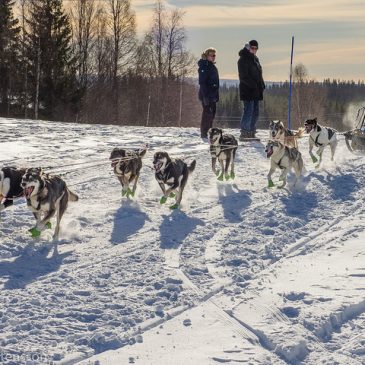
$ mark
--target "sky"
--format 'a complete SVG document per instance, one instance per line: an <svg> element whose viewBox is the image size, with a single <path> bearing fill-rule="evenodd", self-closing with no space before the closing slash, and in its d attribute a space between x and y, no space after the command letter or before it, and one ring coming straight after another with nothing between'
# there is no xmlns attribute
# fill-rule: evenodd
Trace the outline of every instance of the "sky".
<svg viewBox="0 0 365 365"><path fill-rule="evenodd" d="M321 81L323 78L365 80L365 0L227 0L167 0L165 6L182 8L185 12L184 22L188 36L187 47L198 57L204 49L212 46L217 49L217 65L221 78L236 79L238 52L248 40L255 39L259 42L258 56L263 67L264 79L268 81L283 81L289 79L291 39L294 35L294 64L303 63L306 67L311 78ZM148 0L131 0L137 15L138 32L141 34L150 26L154 1Z"/></svg>

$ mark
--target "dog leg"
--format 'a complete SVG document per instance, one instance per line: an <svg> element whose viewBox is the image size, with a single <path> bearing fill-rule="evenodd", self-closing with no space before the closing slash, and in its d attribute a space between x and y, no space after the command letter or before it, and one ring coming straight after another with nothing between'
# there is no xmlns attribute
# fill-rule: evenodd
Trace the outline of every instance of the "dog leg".
<svg viewBox="0 0 365 365"><path fill-rule="evenodd" d="M233 179L235 178L234 167L234 161L235 155L234 150L232 150L231 155L231 163L230 178Z"/></svg>
<svg viewBox="0 0 365 365"><path fill-rule="evenodd" d="M56 213L55 209L53 209L49 211L44 218L37 222L36 226L30 229L29 231L32 235L32 237L39 237L41 233L44 229L49 227L49 221L54 215ZM36 213L34 213L34 214L37 218Z"/></svg>
<svg viewBox="0 0 365 365"><path fill-rule="evenodd" d="M311 157L313 163L317 163L318 161L318 159L314 156L313 151L314 143L311 137L310 136L309 143L309 153Z"/></svg>
<svg viewBox="0 0 365 365"><path fill-rule="evenodd" d="M319 158L318 164L314 167L316 168L319 168L321 164L322 160L323 150L324 152L324 146L321 146L316 153L317 153L317 154Z"/></svg>
<svg viewBox="0 0 365 365"><path fill-rule="evenodd" d="M220 165L221 169L220 175L218 176L218 180L221 181L225 180L224 179L224 173L225 171L224 166L224 162L223 160L219 160Z"/></svg>
<svg viewBox="0 0 365 365"><path fill-rule="evenodd" d="M331 161L334 161L334 155L336 150L337 144L338 143L336 139L335 141L334 141L330 143L331 155Z"/></svg>
<svg viewBox="0 0 365 365"><path fill-rule="evenodd" d="M276 170L275 167L271 166L271 167L267 176L268 182L268 187L270 188L274 187L274 184L272 180L272 175L275 171Z"/></svg>
<svg viewBox="0 0 365 365"><path fill-rule="evenodd" d="M129 191L129 195L133 197L134 197L136 189L137 183L139 178L139 174L138 173L135 177L133 186L132 191Z"/></svg>
<svg viewBox="0 0 365 365"><path fill-rule="evenodd" d="M167 198L165 186L163 183L159 182L159 185L163 193L163 195L160 200L160 204L165 204L167 200Z"/></svg>
<svg viewBox="0 0 365 365"><path fill-rule="evenodd" d="M288 169L286 168L285 167L282 171L282 172L279 178L280 181L283 181L283 183L280 187L279 185L279 188L283 188L286 184L286 181Z"/></svg>
<svg viewBox="0 0 365 365"><path fill-rule="evenodd" d="M214 157L211 162L212 170L217 177L219 175L219 171L216 170L216 158Z"/></svg>
<svg viewBox="0 0 365 365"><path fill-rule="evenodd" d="M231 156L229 156L231 155L227 156L227 158L225 162L225 176L226 180L229 180L230 176L228 172L229 166L230 166Z"/></svg>

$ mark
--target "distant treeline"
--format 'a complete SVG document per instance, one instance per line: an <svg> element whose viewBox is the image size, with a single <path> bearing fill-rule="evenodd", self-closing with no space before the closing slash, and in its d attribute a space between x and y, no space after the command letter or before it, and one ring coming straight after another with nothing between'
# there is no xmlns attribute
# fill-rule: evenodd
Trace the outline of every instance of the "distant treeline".
<svg viewBox="0 0 365 365"><path fill-rule="evenodd" d="M183 10L164 8L163 0L157 0L151 15L151 24L141 41L137 39L136 16L131 7L131 0L16 0L0 0L0 116L94 123L128 125L171 126L200 126L201 106L197 96L198 85L191 78L197 76L197 60L186 48L186 33L183 22ZM295 69L292 108L293 129L299 126L307 118L317 116L321 122L341 129L343 118L350 104L356 102L364 103L365 83L326 80L320 83L310 80L304 65L297 65ZM259 127L265 127L269 119L287 119L289 84L274 84L266 89L261 111ZM220 91L221 98L218 104L218 124L236 127L242 112L242 104L239 99L237 86L223 86Z"/></svg>
<svg viewBox="0 0 365 365"><path fill-rule="evenodd" d="M316 117L318 118L319 123L333 127L339 130L348 129L348 126L354 124L356 117L356 110L361 106L365 106L365 82L361 82L332 80L327 79L322 82L318 82L311 80L294 81L292 95L291 119L292 129L297 128L302 125L306 119ZM288 81L283 83L274 83L265 90L264 99L261 105L261 111L258 126L261 128L266 128L269 120L280 119L286 123L288 119L288 107L289 85ZM220 93L220 101L218 107L218 115L217 120L221 125L225 125L231 127L239 127L239 119L242 114L242 103L239 99L239 93L238 86L230 86L222 85Z"/></svg>

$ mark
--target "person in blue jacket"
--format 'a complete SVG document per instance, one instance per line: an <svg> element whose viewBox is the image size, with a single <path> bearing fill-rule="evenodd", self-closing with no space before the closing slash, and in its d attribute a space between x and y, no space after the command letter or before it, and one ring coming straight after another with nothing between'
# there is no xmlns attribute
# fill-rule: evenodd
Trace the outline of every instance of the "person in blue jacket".
<svg viewBox="0 0 365 365"><path fill-rule="evenodd" d="M216 50L210 47L204 51L198 63L199 69L198 68L199 78L199 98L202 103L203 108L201 122L201 138L207 138L207 132L213 125L214 118L216 113L216 104L219 100L219 75L217 67L215 65Z"/></svg>

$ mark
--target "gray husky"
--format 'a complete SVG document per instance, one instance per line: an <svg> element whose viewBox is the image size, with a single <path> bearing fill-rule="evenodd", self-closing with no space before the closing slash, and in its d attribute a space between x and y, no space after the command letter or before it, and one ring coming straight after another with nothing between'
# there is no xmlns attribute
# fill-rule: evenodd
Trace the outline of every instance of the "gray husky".
<svg viewBox="0 0 365 365"><path fill-rule="evenodd" d="M21 181L26 169L24 168L9 167L5 167L0 170L0 212L13 204L13 200L19 197L23 196L23 190L21 186Z"/></svg>
<svg viewBox="0 0 365 365"><path fill-rule="evenodd" d="M182 195L188 179L189 174L194 171L196 164L195 160L188 166L182 159L173 159L169 157L168 153L164 152L156 152L154 156L153 164L155 171L155 177L161 188L163 195L160 200L160 204L166 203L168 197L175 197L176 203L169 208L174 209L178 208L182 199ZM164 186L167 185L168 189Z"/></svg>
<svg viewBox="0 0 365 365"><path fill-rule="evenodd" d="M267 158L270 158L271 166L267 177L268 181L268 187L273 187L272 175L275 171L278 168L282 170L279 180L283 181L283 184L279 187L285 187L287 179L287 174L290 168L293 167L296 177L294 184L295 186L301 174L302 174L304 165L301 153L295 148L289 148L285 146L281 143L277 141L269 141L266 146L265 151L267 155Z"/></svg>
<svg viewBox="0 0 365 365"><path fill-rule="evenodd" d="M146 149L137 150L133 150L118 148L114 148L112 151L109 159L112 160L111 166L114 168L114 173L118 179L122 186L122 195L127 197L131 196L133 197L135 193L137 184L142 166L142 158L146 153ZM128 186L133 183L132 191Z"/></svg>
<svg viewBox="0 0 365 365"><path fill-rule="evenodd" d="M43 173L42 168L28 168L23 176L21 184L24 190L24 194L27 201L27 205L33 213L36 220L36 225L29 230L33 237L38 237L44 229L51 228L50 220L56 213L57 217L56 227L54 232L53 239L57 239L59 234L60 224L61 219L67 208L68 201L78 201L78 196L69 190L65 182L60 177L55 175L53 176Z"/></svg>
<svg viewBox="0 0 365 365"><path fill-rule="evenodd" d="M218 180L223 181L224 176L227 180L230 178L235 179L234 162L237 149L238 143L235 137L229 134L223 134L223 130L219 128L210 128L208 132L208 136L210 145L210 150L212 161L212 169L214 173L218 176ZM216 162L217 158L219 162L221 167L221 172L219 173L216 169ZM230 174L227 172L230 166Z"/></svg>

